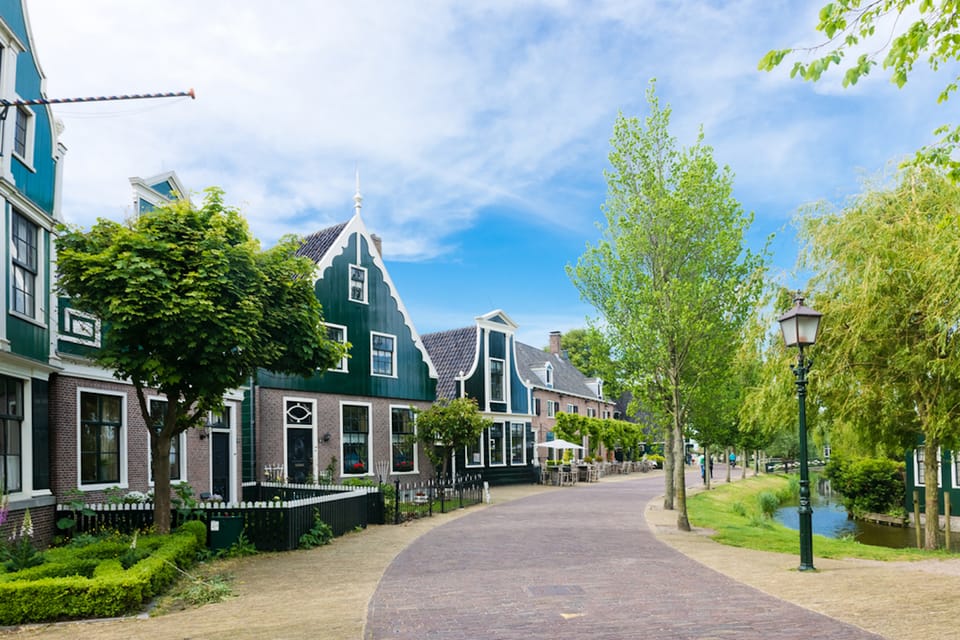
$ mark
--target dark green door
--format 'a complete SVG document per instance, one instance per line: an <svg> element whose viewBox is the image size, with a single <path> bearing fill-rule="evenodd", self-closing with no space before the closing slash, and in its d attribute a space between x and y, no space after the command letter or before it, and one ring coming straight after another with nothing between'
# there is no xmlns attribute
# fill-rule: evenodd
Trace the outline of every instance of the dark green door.
<svg viewBox="0 0 960 640"><path fill-rule="evenodd" d="M212 492L222 497L227 502L231 501L230 488L230 432L212 431L211 438Z"/></svg>
<svg viewBox="0 0 960 640"><path fill-rule="evenodd" d="M287 477L289 482L296 483L305 483L308 475L312 475L312 429L287 428Z"/></svg>

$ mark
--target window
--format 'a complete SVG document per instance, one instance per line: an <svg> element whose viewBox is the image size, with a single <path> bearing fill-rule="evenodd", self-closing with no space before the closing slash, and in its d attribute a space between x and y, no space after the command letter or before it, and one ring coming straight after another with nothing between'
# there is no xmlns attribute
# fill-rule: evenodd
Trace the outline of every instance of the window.
<svg viewBox="0 0 960 640"><path fill-rule="evenodd" d="M118 484L121 479L121 438L123 402L122 397L88 392L82 392L80 398L80 482L85 485L111 483Z"/></svg>
<svg viewBox="0 0 960 640"><path fill-rule="evenodd" d="M349 272L349 299L354 302L367 303L367 269L354 265L350 265Z"/></svg>
<svg viewBox="0 0 960 640"><path fill-rule="evenodd" d="M171 439L169 456L170 476L170 481L180 481L183 477L181 470L181 465L184 434L181 434ZM153 399L149 399L149 409L155 430L161 428L167 408L168 404L167 400ZM152 447L151 449L150 465L149 474L150 482L153 482L154 478L152 459ZM153 436L153 431L151 431L151 439Z"/></svg>
<svg viewBox="0 0 960 640"><path fill-rule="evenodd" d="M587 417L592 417L590 418L596 417L596 409L588 407L587 410Z"/></svg>
<svg viewBox="0 0 960 640"><path fill-rule="evenodd" d="M489 465L504 465L504 448L505 444L504 427L503 423L494 423L489 429Z"/></svg>
<svg viewBox="0 0 960 640"><path fill-rule="evenodd" d="M480 435L475 442L465 448L465 467L478 467L483 465L482 448L483 435Z"/></svg>
<svg viewBox="0 0 960 640"><path fill-rule="evenodd" d="M505 395L504 390L504 361L499 359L491 358L489 362L490 400L493 402L504 402Z"/></svg>
<svg viewBox="0 0 960 640"><path fill-rule="evenodd" d="M285 400L285 426L300 426L313 427L313 420L314 406L312 402L299 400Z"/></svg>
<svg viewBox="0 0 960 640"><path fill-rule="evenodd" d="M579 413L578 412L578 408L575 404L568 403L566 406L566 413L573 414Z"/></svg>
<svg viewBox="0 0 960 640"><path fill-rule="evenodd" d="M5 376L0 376L0 481L6 492L10 493L22 491L22 442L21 438L23 415L23 381Z"/></svg>
<svg viewBox="0 0 960 640"><path fill-rule="evenodd" d="M11 246L12 267L13 275L12 310L30 317L36 317L36 284L38 272L38 227L16 211L12 215Z"/></svg>
<svg viewBox="0 0 960 640"><path fill-rule="evenodd" d="M327 324L326 326L328 339L346 345L347 341L347 330L346 326ZM347 355L345 352L344 355L336 366L332 367L327 371L340 372L348 372L348 360Z"/></svg>
<svg viewBox="0 0 960 640"><path fill-rule="evenodd" d="M548 388L552 388L554 383L553 382L553 368L548 362L545 368L545 382Z"/></svg>
<svg viewBox="0 0 960 640"><path fill-rule="evenodd" d="M925 450L925 446L921 445L915 449L915 464L914 468L915 486L925 486L925 472L924 468ZM938 448L937 455L938 470L941 468L941 456L940 451ZM939 474L937 484L938 487L942 485L941 478L941 474Z"/></svg>
<svg viewBox="0 0 960 640"><path fill-rule="evenodd" d="M416 435L414 414L412 409L408 407L391 407L391 414L392 472L397 473L411 472L416 471Z"/></svg>
<svg viewBox="0 0 960 640"><path fill-rule="evenodd" d="M519 464L521 465L525 463L525 452L524 423L510 423L510 440L511 464Z"/></svg>
<svg viewBox="0 0 960 640"><path fill-rule="evenodd" d="M395 346L396 338L393 336L385 334L371 333L371 371L373 375L382 376L395 376L395 361L396 357Z"/></svg>
<svg viewBox="0 0 960 640"><path fill-rule="evenodd" d="M24 106L18 106L16 109L16 114L14 138L14 153L27 164L32 164L31 154L33 143L33 112Z"/></svg>
<svg viewBox="0 0 960 640"><path fill-rule="evenodd" d="M535 398L534 401L534 412L537 416L541 415L541 401L539 398Z"/></svg>
<svg viewBox="0 0 960 640"><path fill-rule="evenodd" d="M369 405L356 405L342 404L341 408L342 416L342 446L343 474L367 474L370 469L369 462L370 458Z"/></svg>
<svg viewBox="0 0 960 640"><path fill-rule="evenodd" d="M547 403L547 417L555 417L556 415L558 404L556 401L548 400Z"/></svg>

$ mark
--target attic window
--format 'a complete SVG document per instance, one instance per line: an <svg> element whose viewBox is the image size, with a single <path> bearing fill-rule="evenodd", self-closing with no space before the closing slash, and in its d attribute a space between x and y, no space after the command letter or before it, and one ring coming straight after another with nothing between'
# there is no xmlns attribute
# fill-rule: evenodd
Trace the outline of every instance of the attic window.
<svg viewBox="0 0 960 640"><path fill-rule="evenodd" d="M349 290L349 299L354 302L367 303L367 270L361 266L351 265L349 271L349 280L348 284Z"/></svg>
<svg viewBox="0 0 960 640"><path fill-rule="evenodd" d="M545 369L545 383L547 387L552 388L554 384L553 377L553 369L551 364L547 363Z"/></svg>

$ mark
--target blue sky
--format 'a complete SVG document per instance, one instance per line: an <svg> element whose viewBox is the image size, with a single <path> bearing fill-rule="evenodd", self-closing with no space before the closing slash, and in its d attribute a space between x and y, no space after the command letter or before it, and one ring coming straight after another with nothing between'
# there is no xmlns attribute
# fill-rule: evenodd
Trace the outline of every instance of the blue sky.
<svg viewBox="0 0 960 640"><path fill-rule="evenodd" d="M50 98L195 89L198 98L57 106L67 148L62 210L66 220L88 227L97 217L121 218L132 211L128 178L174 170L191 191L221 185L266 246L285 233L309 233L352 216L355 170L360 170L364 220L381 237L389 271L420 333L465 326L485 312L502 307L520 326L521 341L545 346L549 331L582 327L593 314L563 272L599 235L610 136L616 114L645 117L647 82L656 77L658 96L673 109L672 131L682 145L692 143L701 124L718 162L735 173L735 196L756 218L748 240L757 249L773 233L773 274L794 287L804 283L791 274L799 249L789 222L800 206L822 199L839 204L861 189L861 179L890 172L890 165L932 139L933 128L951 120L956 101L937 106L935 99L947 77L922 70L900 91L881 72L844 91L837 73L814 85L788 79L789 65L773 73L757 72L756 63L769 48L815 44L818 2L763 0L566 2L562 0L465 2L329 0L246 1L27 0L31 26Z"/></svg>

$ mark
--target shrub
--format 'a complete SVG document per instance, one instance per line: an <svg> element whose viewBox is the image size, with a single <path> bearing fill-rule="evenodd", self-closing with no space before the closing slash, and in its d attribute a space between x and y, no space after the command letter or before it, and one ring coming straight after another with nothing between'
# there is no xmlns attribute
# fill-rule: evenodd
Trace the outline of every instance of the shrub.
<svg viewBox="0 0 960 640"><path fill-rule="evenodd" d="M846 468L842 479L844 504L848 511L855 514L868 513L885 513L902 510L905 489L903 477L904 463L887 459L863 458L851 462Z"/></svg>
<svg viewBox="0 0 960 640"><path fill-rule="evenodd" d="M731 510L737 515L745 517L747 514L746 508L742 502L736 500L731 506Z"/></svg>
<svg viewBox="0 0 960 640"><path fill-rule="evenodd" d="M776 511L780 504L780 500L776 493L772 491L762 491L757 497L758 506L762 515L766 518L772 519Z"/></svg>
<svg viewBox="0 0 960 640"><path fill-rule="evenodd" d="M313 527L307 532L302 535L299 540L299 546L304 549L308 549L328 544L333 539L334 535L332 528L321 519L319 510L315 510L315 515Z"/></svg>

